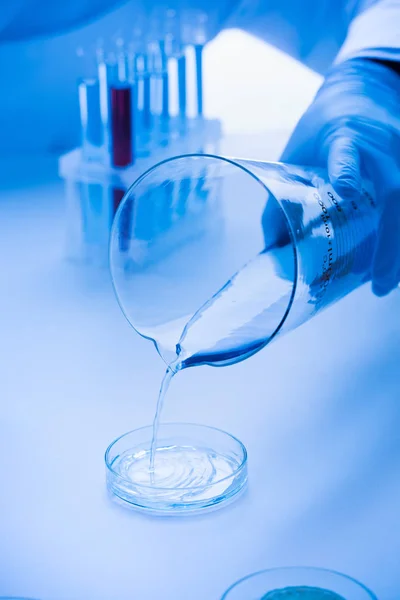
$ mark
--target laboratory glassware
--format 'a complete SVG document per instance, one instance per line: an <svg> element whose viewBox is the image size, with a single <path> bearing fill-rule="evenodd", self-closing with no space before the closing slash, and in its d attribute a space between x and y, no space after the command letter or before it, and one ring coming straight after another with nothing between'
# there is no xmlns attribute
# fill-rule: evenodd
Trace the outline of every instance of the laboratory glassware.
<svg viewBox="0 0 400 600"><path fill-rule="evenodd" d="M82 148L83 158L88 161L100 161L103 157L103 147L104 141L100 101L100 90L99 81L97 77L97 65L94 55L82 48L77 48L77 54L80 65L81 77L78 83L78 92L81 126Z"/></svg>
<svg viewBox="0 0 400 600"><path fill-rule="evenodd" d="M167 365L179 355L181 367L205 364L220 366L235 363L252 355L278 336L298 326L370 279L378 218L372 187L366 182L358 200L344 200L334 192L324 171L282 164L240 159L229 159L211 155L186 155L162 162L148 171L133 184L121 204L112 229L110 247L110 266L116 294L121 307L130 324L143 336L153 341ZM169 214L170 236L162 225L143 243L135 234L142 212L151 210L154 215ZM133 219L129 239L126 233L128 219ZM165 192L172 188L172 197Z"/></svg>
<svg viewBox="0 0 400 600"><path fill-rule="evenodd" d="M348 576L326 569L299 567L289 567L265 570L245 577L229 588L220 600L359 600L377 600L376 596L362 584Z"/></svg>
<svg viewBox="0 0 400 600"><path fill-rule="evenodd" d="M184 50L187 75L188 73L187 82L188 95L187 108L188 114L194 114L202 120L203 114L203 52L205 44L210 37L208 15L200 11L187 9L183 11L181 31L181 37Z"/></svg>
<svg viewBox="0 0 400 600"><path fill-rule="evenodd" d="M135 119L134 114L135 110L134 101L134 83L128 77L128 55L123 38L119 36L115 39L116 52L110 62L109 77L108 83L109 105L111 128L110 134L111 138L111 164L115 167L126 167L134 163L135 159L135 130L134 123Z"/></svg>
<svg viewBox="0 0 400 600"><path fill-rule="evenodd" d="M132 97L133 93L132 86L128 81L114 83L110 90L111 120L111 137L112 141L111 150L112 164L116 167L125 167L134 163L134 127L133 102Z"/></svg>
<svg viewBox="0 0 400 600"><path fill-rule="evenodd" d="M78 87L81 122L82 134L82 146L83 156L85 160L101 160L103 153L103 131L100 108L100 99L99 84L97 79L85 78L79 82Z"/></svg>
<svg viewBox="0 0 400 600"><path fill-rule="evenodd" d="M167 515L191 515L195 513L218 508L235 499L245 488L247 480L247 455L245 447L238 439L221 430L201 425L182 423L163 423L158 430L156 456L157 468L155 481L151 479L149 468L153 428L149 426L126 433L113 442L108 448L105 455L107 488L116 499L133 508L154 514Z"/></svg>

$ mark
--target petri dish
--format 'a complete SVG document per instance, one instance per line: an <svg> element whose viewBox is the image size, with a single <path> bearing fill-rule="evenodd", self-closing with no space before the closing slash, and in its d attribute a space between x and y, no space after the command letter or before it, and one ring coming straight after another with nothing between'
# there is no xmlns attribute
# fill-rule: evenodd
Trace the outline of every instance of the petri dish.
<svg viewBox="0 0 400 600"><path fill-rule="evenodd" d="M230 587L222 596L221 600L377 600L376 596L362 584L350 577L330 570L325 569L302 567L289 567L261 571L243 578Z"/></svg>
<svg viewBox="0 0 400 600"><path fill-rule="evenodd" d="M152 426L143 427L126 433L110 444L105 454L107 489L113 497L135 509L154 514L167 515L188 515L218 508L234 500L245 489L247 481L247 452L245 446L235 437L221 430L208 426L185 423L162 423L158 430L153 475L150 470L150 453L153 430Z"/></svg>

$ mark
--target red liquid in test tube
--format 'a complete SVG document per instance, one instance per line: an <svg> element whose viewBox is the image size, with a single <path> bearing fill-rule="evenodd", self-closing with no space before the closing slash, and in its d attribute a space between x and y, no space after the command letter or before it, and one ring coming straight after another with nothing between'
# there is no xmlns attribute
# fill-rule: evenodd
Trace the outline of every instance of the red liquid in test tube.
<svg viewBox="0 0 400 600"><path fill-rule="evenodd" d="M133 144L133 121L132 98L132 87L127 85L118 85L111 88L111 129L112 137L111 150L112 164L117 167L125 167L134 163Z"/></svg>

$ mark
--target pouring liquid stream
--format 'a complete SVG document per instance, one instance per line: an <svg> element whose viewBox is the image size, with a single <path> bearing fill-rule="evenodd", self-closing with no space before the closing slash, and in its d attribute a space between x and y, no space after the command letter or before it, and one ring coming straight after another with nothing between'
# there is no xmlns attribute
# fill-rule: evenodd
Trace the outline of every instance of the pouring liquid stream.
<svg viewBox="0 0 400 600"><path fill-rule="evenodd" d="M142 482L151 486L155 497L166 493L169 500L184 503L192 500L206 498L216 484L222 495L230 486L230 478L237 468L237 459L228 453L219 451L205 444L197 444L189 440L182 443L178 440L160 440L159 432L160 418L166 394L172 379L177 372L183 368L183 362L179 355L167 369L163 378L158 399L156 413L153 423L153 430L150 451L147 451L147 461L144 453L141 459L134 458L133 469L130 473L134 482Z"/></svg>
<svg viewBox="0 0 400 600"><path fill-rule="evenodd" d="M153 486L155 483L155 461L157 446L157 437L160 421L161 414L165 398L172 380L177 371L171 367L176 364L176 359L167 369L161 383L157 404L155 416L153 422L153 429L150 453L150 481Z"/></svg>

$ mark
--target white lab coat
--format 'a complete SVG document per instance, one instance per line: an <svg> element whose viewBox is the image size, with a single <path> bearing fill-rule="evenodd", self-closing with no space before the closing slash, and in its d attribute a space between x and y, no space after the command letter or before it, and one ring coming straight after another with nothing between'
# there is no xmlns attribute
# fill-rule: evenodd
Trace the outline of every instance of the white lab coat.
<svg viewBox="0 0 400 600"><path fill-rule="evenodd" d="M77 46L93 47L98 36L109 37L117 33L121 26L135 22L135 15L139 4L146 7L157 2L134 0L92 23L65 33L36 39L12 41L18 35L18 23L23 23L24 13L29 24L34 23L37 0L19 0L14 3L7 0L0 0L0 152L61 152L77 144L79 137L79 122L76 83L81 67L76 56ZM400 0L218 0L169 0L176 5L195 3L210 12L215 31L225 27L238 27L264 39L319 72L324 73L334 61L342 61L353 56L362 56L400 60ZM109 6L115 6L117 0L71 0L65 4L52 1L47 7L53 6L55 27L58 31L63 21L70 27L75 23L69 12L80 11L80 19L88 17L91 5L97 14ZM41 17L49 19L45 0L41 0ZM57 15L57 6L63 7Z"/></svg>
<svg viewBox="0 0 400 600"><path fill-rule="evenodd" d="M240 27L260 37L296 58L317 71L324 73L334 61L338 62L358 56L392 60L400 60L400 0L243 0L229 20L230 25Z"/></svg>

